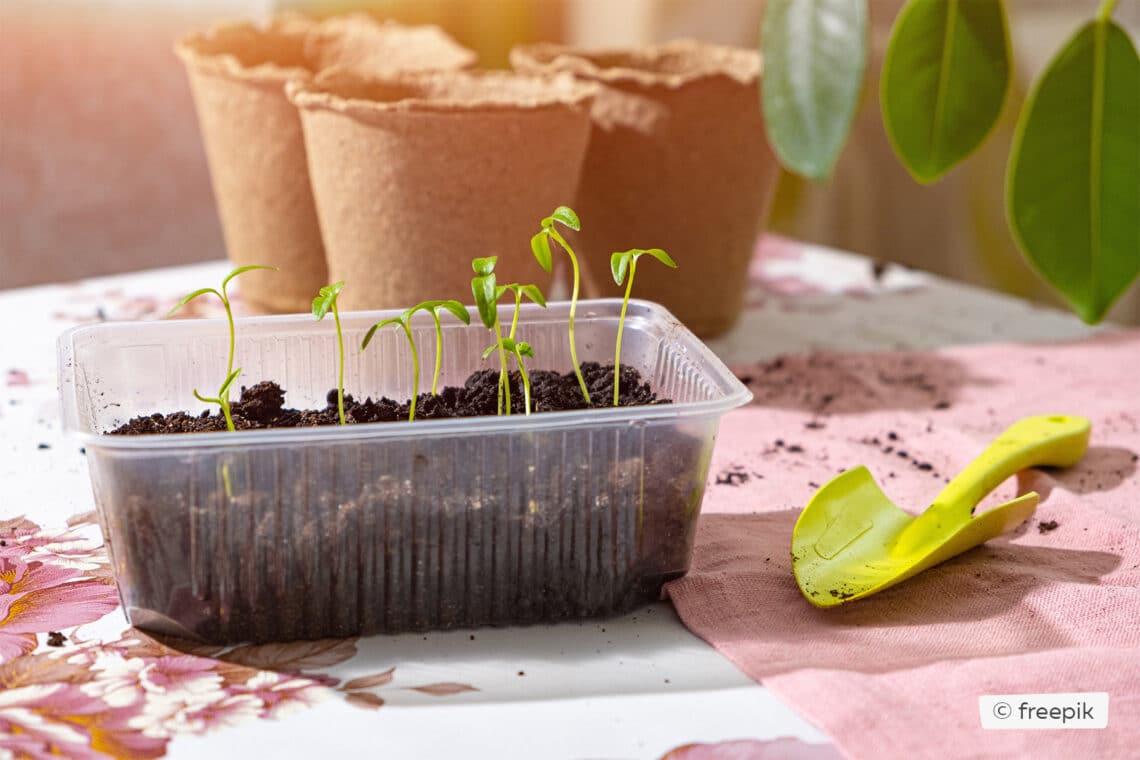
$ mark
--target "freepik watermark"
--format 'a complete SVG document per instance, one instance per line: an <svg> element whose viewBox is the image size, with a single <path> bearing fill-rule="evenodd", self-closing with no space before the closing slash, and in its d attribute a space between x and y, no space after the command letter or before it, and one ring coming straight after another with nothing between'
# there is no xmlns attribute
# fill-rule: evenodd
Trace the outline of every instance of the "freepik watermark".
<svg viewBox="0 0 1140 760"><path fill-rule="evenodd" d="M1103 692L1092 693L1021 694L1017 695L983 695L979 697L979 709L982 727L986 729L1105 729L1108 724L1109 694Z"/></svg>

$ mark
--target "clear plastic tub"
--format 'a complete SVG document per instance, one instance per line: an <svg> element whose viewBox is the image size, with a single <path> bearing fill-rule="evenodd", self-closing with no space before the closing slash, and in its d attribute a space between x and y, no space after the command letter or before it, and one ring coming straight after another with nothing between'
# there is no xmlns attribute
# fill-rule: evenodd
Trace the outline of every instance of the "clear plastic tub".
<svg viewBox="0 0 1140 760"><path fill-rule="evenodd" d="M203 409L191 389L213 389L224 373L227 338L223 320L108 323L71 329L58 340L63 423L86 447L97 508L126 614L137 627L221 643L316 638L435 628L548 621L616 613L658 596L661 584L686 572L720 416L750 399L750 393L695 336L655 303L630 303L623 341L622 366L635 366L670 405L292 429L124 437L101 435L138 414ZM334 326L303 314L238 320L236 365L244 368L239 384L274 379L285 388L287 407L322 407L337 375ZM355 350L368 326L396 311L342 314L346 346L346 393L408 399L411 385L410 356L399 331L381 331L365 353ZM535 368L569 371L566 303L524 307L518 334L536 350ZM621 301L580 302L575 330L580 358L611 362ZM442 385L460 385L472 371L494 365L479 358L490 340L484 328L445 322ZM413 327L425 369L435 361L431 318L422 313Z"/></svg>

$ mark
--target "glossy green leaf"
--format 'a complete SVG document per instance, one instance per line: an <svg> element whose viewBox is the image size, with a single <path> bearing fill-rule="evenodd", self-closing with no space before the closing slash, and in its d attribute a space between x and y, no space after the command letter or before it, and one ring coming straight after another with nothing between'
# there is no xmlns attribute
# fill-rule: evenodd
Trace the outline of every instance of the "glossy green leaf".
<svg viewBox="0 0 1140 760"><path fill-rule="evenodd" d="M500 343L494 343L483 351L482 356L483 359L486 359L500 347Z"/></svg>
<svg viewBox="0 0 1140 760"><path fill-rule="evenodd" d="M466 307L456 300L447 300L436 303L435 310L438 314L439 309L443 309L449 312L459 320L465 324L470 324L470 314Z"/></svg>
<svg viewBox="0 0 1140 760"><path fill-rule="evenodd" d="M484 325L489 329L493 328L497 319L496 303L499 295L499 290L496 286L496 282L494 272L484 276L473 278L471 284L477 310Z"/></svg>
<svg viewBox="0 0 1140 760"><path fill-rule="evenodd" d="M399 317L393 317L378 322L370 327L362 340L361 347L362 352L368 346L377 331L389 325L403 325L403 320Z"/></svg>
<svg viewBox="0 0 1140 760"><path fill-rule="evenodd" d="M227 377L218 391L219 398L225 397L230 387L237 378L242 372L241 368L235 368Z"/></svg>
<svg viewBox="0 0 1140 760"><path fill-rule="evenodd" d="M559 206L552 214L549 219L575 231L580 231L581 226L579 217L574 210L566 206Z"/></svg>
<svg viewBox="0 0 1140 760"><path fill-rule="evenodd" d="M1126 32L1108 19L1098 19L1082 27L1055 57L1035 85L1017 125L1007 173L1007 209L1012 230L1024 254L1043 277L1065 297L1077 314L1088 323L1098 322L1140 272L1140 59Z"/></svg>
<svg viewBox="0 0 1140 760"><path fill-rule="evenodd" d="M935 182L980 146L998 121L1010 85L1010 43L1004 3L997 0L910 0L896 20L887 49L881 79L881 107L887 134L901 162L919 183Z"/></svg>
<svg viewBox="0 0 1140 760"><path fill-rule="evenodd" d="M224 292L229 282L236 277L247 272L257 270L262 270L279 271L279 268L275 266L259 265L247 265L235 269L228 274L224 279L222 283L222 290Z"/></svg>
<svg viewBox="0 0 1140 760"><path fill-rule="evenodd" d="M333 284L321 287L318 295L313 301L312 308L312 312L314 316L318 321L323 319L331 308L345 284L344 280Z"/></svg>
<svg viewBox="0 0 1140 760"><path fill-rule="evenodd" d="M514 351L516 355L525 356L532 358L534 358L535 354L532 346L526 342L517 342L515 345Z"/></svg>
<svg viewBox="0 0 1140 760"><path fill-rule="evenodd" d="M642 253L651 256L663 264L671 268L676 268L677 266L675 262L668 253L661 249L657 248L644 250Z"/></svg>
<svg viewBox="0 0 1140 760"><path fill-rule="evenodd" d="M491 274L494 270L497 260L497 256L474 258L472 264L473 271L480 276L485 276Z"/></svg>
<svg viewBox="0 0 1140 760"><path fill-rule="evenodd" d="M540 265L546 272L551 272L552 268L552 257L548 233L544 230L533 236L531 240L531 246L533 254Z"/></svg>
<svg viewBox="0 0 1140 760"><path fill-rule="evenodd" d="M201 288L189 294L180 300L165 316L166 319L172 316L183 307L193 300L201 296L208 294L213 294L224 301L222 294L215 289L211 288Z"/></svg>
<svg viewBox="0 0 1140 760"><path fill-rule="evenodd" d="M522 293L533 302L543 307L546 307L546 301L545 297L538 286L534 284L529 284L519 287Z"/></svg>
<svg viewBox="0 0 1140 760"><path fill-rule="evenodd" d="M632 252L627 250L626 252L616 252L611 255L611 272L615 283L619 286L623 284L627 275Z"/></svg>
<svg viewBox="0 0 1140 760"><path fill-rule="evenodd" d="M811 178L822 178L830 173L843 147L857 106L866 56L866 0L767 0L760 43L764 67L761 94L768 139L784 165L793 171Z"/></svg>

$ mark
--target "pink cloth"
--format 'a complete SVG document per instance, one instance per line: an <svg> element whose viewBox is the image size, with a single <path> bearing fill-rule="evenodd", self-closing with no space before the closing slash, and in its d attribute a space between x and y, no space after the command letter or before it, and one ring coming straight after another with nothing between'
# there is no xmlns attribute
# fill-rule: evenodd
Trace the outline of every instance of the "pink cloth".
<svg viewBox="0 0 1140 760"><path fill-rule="evenodd" d="M1070 344L963 347L926 354L792 356L738 371L757 395L755 403L724 418L690 573L666 589L686 625L830 735L843 752L856 758L1041 757L1137 758L1140 746L1140 480L1136 472L1140 445L1140 332L1128 331ZM984 504L991 505L1032 488L1043 496L1035 515L1019 529L871 598L830 610L815 609L800 596L791 571L789 553L794 520L813 491L843 468L865 463L895 503L917 512L1008 424L1023 416L1049 413L1083 414L1094 424L1090 448L1080 465L1065 471L1030 471L1000 487ZM1107 730L982 730L978 695L1105 691L1111 695Z"/></svg>

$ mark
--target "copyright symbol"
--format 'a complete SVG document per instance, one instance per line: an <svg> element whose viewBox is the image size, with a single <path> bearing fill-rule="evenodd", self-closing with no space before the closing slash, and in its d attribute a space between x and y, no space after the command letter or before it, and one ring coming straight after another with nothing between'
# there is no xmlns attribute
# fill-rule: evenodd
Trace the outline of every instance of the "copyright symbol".
<svg viewBox="0 0 1140 760"><path fill-rule="evenodd" d="M1011 706L1005 702L998 702L993 707L992 712L995 717L1003 720L1010 717L1012 710Z"/></svg>

